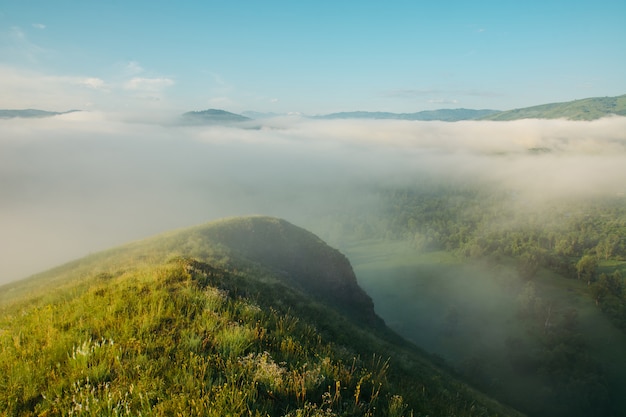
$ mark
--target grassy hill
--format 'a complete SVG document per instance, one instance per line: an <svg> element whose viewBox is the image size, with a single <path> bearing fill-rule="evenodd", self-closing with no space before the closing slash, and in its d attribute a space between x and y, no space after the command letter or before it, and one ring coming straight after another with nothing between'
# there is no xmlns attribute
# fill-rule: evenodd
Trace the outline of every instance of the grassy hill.
<svg viewBox="0 0 626 417"><path fill-rule="evenodd" d="M626 116L626 95L614 97L605 97L589 98L561 103L553 103L506 111L501 112L485 116L480 120L487 120L506 121L531 118L542 119L555 119L560 118L572 120L593 120L612 115Z"/></svg>
<svg viewBox="0 0 626 417"><path fill-rule="evenodd" d="M0 416L59 415L278 415L301 416L429 415L472 416L520 415L461 383L433 365L429 357L388 330L375 316L371 300L358 286L347 259L312 234L281 220L263 217L231 219L166 234L96 254L2 288L0 302Z"/></svg>

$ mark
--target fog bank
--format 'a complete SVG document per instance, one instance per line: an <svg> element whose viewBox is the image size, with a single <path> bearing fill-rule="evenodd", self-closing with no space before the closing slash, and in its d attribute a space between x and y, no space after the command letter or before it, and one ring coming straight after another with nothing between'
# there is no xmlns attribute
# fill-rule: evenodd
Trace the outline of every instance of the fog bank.
<svg viewBox="0 0 626 417"><path fill-rule="evenodd" d="M508 122L423 122L384 120L313 120L287 117L267 120L263 126L238 127L165 125L117 121L104 114L80 112L44 119L20 119L0 120L0 246L0 283L18 279L95 251L174 228L189 226L226 216L257 214L280 216L299 224L324 213L371 204L369 189L380 186L416 184L425 178L464 182L478 181L494 187L504 187L536 199L613 195L626 192L626 118L608 118L590 122L531 120Z"/></svg>

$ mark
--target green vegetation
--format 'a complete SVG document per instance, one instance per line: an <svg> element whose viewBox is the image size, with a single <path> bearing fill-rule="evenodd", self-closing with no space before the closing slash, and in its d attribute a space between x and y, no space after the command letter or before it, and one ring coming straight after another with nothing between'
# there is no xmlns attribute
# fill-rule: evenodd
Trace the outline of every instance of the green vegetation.
<svg viewBox="0 0 626 417"><path fill-rule="evenodd" d="M626 408L622 393L626 382L626 361L622 355L626 345L626 296L623 279L626 262L626 200L620 195L592 199L532 200L517 193L473 186L430 183L425 179L417 185L394 190L380 190L379 207L338 218L328 236L349 255L362 285L374 299L377 311L394 330L430 352L442 356L451 367L486 392L534 416L620 416Z"/></svg>
<svg viewBox="0 0 626 417"><path fill-rule="evenodd" d="M302 285L302 277L315 279L306 268L300 271L294 267L285 274L281 270L293 256L308 266L315 262L327 265L323 270L349 287L354 276L344 271L347 262L310 233L282 221L265 218L233 219L137 242L77 261L8 287L0 307L0 415L184 415L395 416L424 415L477 416L518 415L433 367L428 357L390 332L380 322L357 319L357 308L367 317L370 306L361 299L311 297L318 289ZM249 240L282 249L281 236L294 244L290 250L263 263L257 258L273 251L243 241L244 231L260 235ZM353 305L344 311L339 304Z"/></svg>
<svg viewBox="0 0 626 417"><path fill-rule="evenodd" d="M412 241L414 246L422 250L444 249L455 252L467 258L488 258L495 262L504 258L514 258L521 276L531 280L542 266L563 276L583 281L591 288L606 285L606 280L599 281L599 265L603 265L603 274L608 275L618 272L621 278L626 258L626 198L618 196L587 201L573 200L546 205L520 200L517 196L504 193L465 189L446 188L442 189L400 190L389 195L389 200L394 202L388 217L390 221L386 234L392 229L395 237ZM619 305L609 311L609 316L617 326L626 331L626 294L618 286L610 290L614 297L620 300ZM595 297L599 305L603 304L604 297Z"/></svg>
<svg viewBox="0 0 626 417"><path fill-rule="evenodd" d="M608 97L588 98L562 103L553 103L500 112L482 117L482 120L488 120L505 121L534 118L539 119L555 119L559 118L573 120L593 120L612 115L626 116L626 95L614 97Z"/></svg>
<svg viewBox="0 0 626 417"><path fill-rule="evenodd" d="M610 408L623 404L619 392L625 381L626 363L622 355L626 340L600 313L582 291L587 289L586 283L562 278L542 269L533 280L527 280L520 275L514 262L493 263L482 260L467 260L445 251L419 253L407 246L395 243L386 250L379 245L358 245L347 250L354 262L361 284L374 298L377 311L394 330L423 348L444 358L447 364L484 391L534 416L613 415ZM613 342L612 351L605 351L609 340ZM368 251L377 255L371 258L367 256ZM602 332L590 331L602 326ZM611 368L602 365L610 363Z"/></svg>

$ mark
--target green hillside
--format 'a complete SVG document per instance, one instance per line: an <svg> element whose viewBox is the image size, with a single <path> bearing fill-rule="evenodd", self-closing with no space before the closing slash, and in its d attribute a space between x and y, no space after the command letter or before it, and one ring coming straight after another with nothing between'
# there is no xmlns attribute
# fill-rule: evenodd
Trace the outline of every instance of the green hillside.
<svg viewBox="0 0 626 417"><path fill-rule="evenodd" d="M557 119L559 118L573 120L593 120L612 115L626 116L626 95L614 97L605 97L589 98L561 103L553 103L506 111L501 112L485 116L481 120L507 121L532 118L539 119Z"/></svg>
<svg viewBox="0 0 626 417"><path fill-rule="evenodd" d="M429 357L388 330L374 314L372 301L358 286L347 259L312 234L285 221L263 217L232 219L166 234L96 254L1 289L0 310L0 416L99 415L197 415L382 416L421 415L476 416L520 415L462 384L432 364Z"/></svg>

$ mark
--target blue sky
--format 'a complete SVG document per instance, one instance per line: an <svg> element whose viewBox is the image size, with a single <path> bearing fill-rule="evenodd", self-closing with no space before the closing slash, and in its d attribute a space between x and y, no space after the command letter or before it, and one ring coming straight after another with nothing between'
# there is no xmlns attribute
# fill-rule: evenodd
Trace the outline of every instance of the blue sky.
<svg viewBox="0 0 626 417"><path fill-rule="evenodd" d="M440 108L485 108L508 109L595 96L614 96L626 93L626 1L485 1L481 2L365 1L195 1L6 1L0 3L0 108L78 109L111 112L164 112L222 108L230 111L295 112L314 114L356 110L408 112Z"/></svg>

